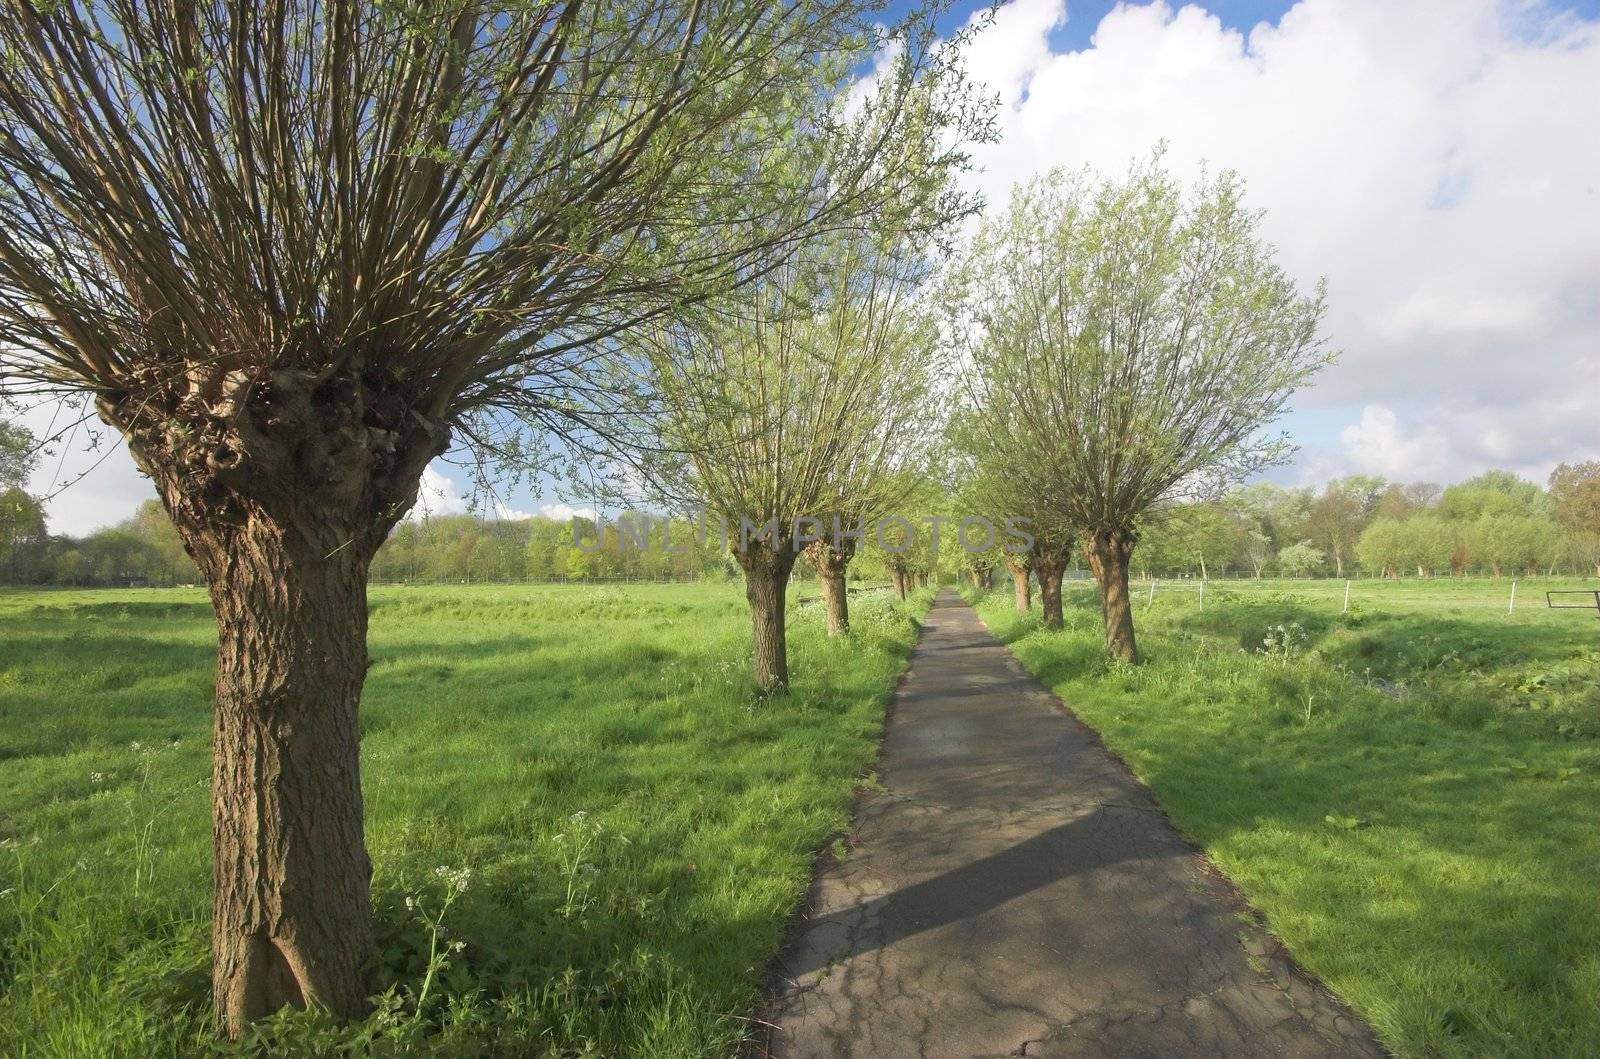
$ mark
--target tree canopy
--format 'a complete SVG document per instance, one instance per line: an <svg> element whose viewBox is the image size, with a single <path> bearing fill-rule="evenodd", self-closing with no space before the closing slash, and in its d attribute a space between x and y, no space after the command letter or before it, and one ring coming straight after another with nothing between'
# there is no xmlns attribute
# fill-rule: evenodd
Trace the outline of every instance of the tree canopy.
<svg viewBox="0 0 1600 1059"><path fill-rule="evenodd" d="M1017 188L1008 209L986 221L959 272L951 328L970 362L970 404L986 437L980 445L1080 535L1106 601L1108 646L1123 658L1137 658L1125 577L1139 517L1159 502L1216 489L1284 458L1287 440L1265 432L1294 392L1331 358L1319 335L1324 295L1303 295L1276 264L1235 175L1209 176L1187 190L1163 169L1159 153L1121 179L1100 180L1087 173L1055 172Z"/></svg>

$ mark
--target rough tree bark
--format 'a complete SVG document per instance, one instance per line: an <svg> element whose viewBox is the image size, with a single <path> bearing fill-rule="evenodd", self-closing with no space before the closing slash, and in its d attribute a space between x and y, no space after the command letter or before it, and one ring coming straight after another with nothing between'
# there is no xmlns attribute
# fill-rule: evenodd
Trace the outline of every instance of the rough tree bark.
<svg viewBox="0 0 1600 1059"><path fill-rule="evenodd" d="M764 694L777 694L788 690L789 680L786 646L786 589L798 553L791 547L752 540L743 548L735 549L734 554L745 575L747 600L751 611L753 638L753 675L758 690Z"/></svg>
<svg viewBox="0 0 1600 1059"><path fill-rule="evenodd" d="M811 542L805 548L806 558L817 572L826 609L828 636L834 637L846 634L849 629L847 568L854 554L854 542L845 537L836 542L825 539Z"/></svg>
<svg viewBox="0 0 1600 1059"><path fill-rule="evenodd" d="M1040 548L1035 551L1033 559L1033 568L1039 581L1044 625L1049 628L1060 629L1064 623L1064 615L1062 599L1062 585L1067 559L1066 553Z"/></svg>
<svg viewBox="0 0 1600 1059"><path fill-rule="evenodd" d="M131 454L153 480L185 546L208 583L219 631L213 757L213 983L219 1031L237 1039L248 1022L287 1006L319 1006L344 1017L362 1014L369 991L362 971L374 944L369 899L370 864L364 845L357 709L368 663L366 580L371 558L397 519L414 503L421 470L447 445L448 431L357 373L329 380L285 370L266 380L232 377L192 388L163 409L152 400L102 394L100 413L127 437Z"/></svg>
<svg viewBox="0 0 1600 1059"><path fill-rule="evenodd" d="M906 600L908 589L907 580L909 576L908 572L896 567L891 567L890 572L892 584L898 598L902 602Z"/></svg>
<svg viewBox="0 0 1600 1059"><path fill-rule="evenodd" d="M1026 553L1008 553L1005 558L1005 564L1013 580L1016 610L1021 613L1027 613L1031 608L1031 589L1030 576L1032 569L1032 558Z"/></svg>
<svg viewBox="0 0 1600 1059"><path fill-rule="evenodd" d="M1099 528L1086 536L1085 551L1100 592L1103 610L1106 646L1109 654L1134 664L1140 661L1136 643L1128 578L1130 557L1138 536L1128 528Z"/></svg>

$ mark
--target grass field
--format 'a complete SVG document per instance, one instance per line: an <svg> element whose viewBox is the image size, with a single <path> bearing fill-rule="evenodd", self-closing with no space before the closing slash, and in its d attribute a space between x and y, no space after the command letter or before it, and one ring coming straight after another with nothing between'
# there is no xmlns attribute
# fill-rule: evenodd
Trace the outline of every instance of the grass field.
<svg viewBox="0 0 1600 1059"><path fill-rule="evenodd" d="M735 1051L766 963L808 882L813 852L846 822L852 793L874 753L886 701L931 593L899 607L880 591L856 599L851 642L828 643L815 605L791 612L792 694L760 702L750 693L748 611L736 584L614 587L381 588L372 594L372 666L362 713L366 805L380 938L378 1011L363 1024L342 1029L302 1014L261 1031L281 1054L723 1056ZM197 590L128 590L0 594L0 1056L155 1056L209 1052L209 734L214 640L208 603Z"/></svg>
<svg viewBox="0 0 1600 1059"><path fill-rule="evenodd" d="M1600 660L1600 622L1592 612L1543 610L1545 588L1595 588L1595 582L1523 582L1516 612L1507 614L1508 581L1357 582L1351 614L1341 615L1343 582L1211 583L1202 610L1196 585L1159 585L1152 606L1140 595L1135 611L1148 664L1134 669L1103 660L1098 608L1092 588L1078 584L1067 596L1067 629L1051 633L1013 610L1009 589L992 593L979 604L987 624L1135 769L1183 829L1236 881L1296 956L1369 1019L1393 1050L1407 1056L1580 1056L1600 1049Z"/></svg>

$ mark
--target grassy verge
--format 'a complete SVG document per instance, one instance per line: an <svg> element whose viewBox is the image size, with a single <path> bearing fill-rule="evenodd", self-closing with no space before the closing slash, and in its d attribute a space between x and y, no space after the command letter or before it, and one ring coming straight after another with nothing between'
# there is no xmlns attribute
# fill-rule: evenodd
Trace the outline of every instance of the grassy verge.
<svg viewBox="0 0 1600 1059"><path fill-rule="evenodd" d="M374 1015L347 1028L302 1013L263 1028L263 1039L280 1055L726 1056L737 1048L766 963L808 882L813 851L845 822L858 775L874 754L885 704L932 593L900 607L881 591L855 599L851 641L829 643L816 605L798 607L791 624L792 695L760 702L749 692L747 611L738 586L384 588L373 593L372 666L363 709L365 790L380 938ZM209 734L214 634L202 594L178 591L16 593L0 597L0 1055L196 1055L219 1049L209 1038Z"/></svg>
<svg viewBox="0 0 1600 1059"><path fill-rule="evenodd" d="M1341 586L1210 586L1201 611L1196 594L1173 592L1137 613L1147 664L1133 669L1103 661L1097 601L1086 586L1069 597L1067 629L1050 633L1013 609L1008 591L978 601L985 622L1149 783L1176 823L1236 881L1299 960L1367 1017L1389 1045L1403 1055L1592 1055L1600 1036L1600 708L1600 631L1591 615L1478 607L1477 596L1502 596L1504 586L1365 586L1361 604L1341 616Z"/></svg>

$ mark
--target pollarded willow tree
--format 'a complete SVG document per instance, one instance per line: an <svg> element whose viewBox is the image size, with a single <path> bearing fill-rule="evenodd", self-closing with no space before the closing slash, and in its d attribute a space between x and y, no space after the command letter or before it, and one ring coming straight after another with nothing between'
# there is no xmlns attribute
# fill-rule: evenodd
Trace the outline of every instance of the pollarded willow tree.
<svg viewBox="0 0 1600 1059"><path fill-rule="evenodd" d="M1289 450L1286 438L1265 434L1291 394L1331 359L1318 333L1325 306L1322 290L1306 297L1277 265L1260 232L1261 215L1244 207L1242 183L1232 174L1202 179L1187 191L1163 169L1160 152L1123 179L1107 181L1057 172L1018 188L1007 210L985 223L960 271L954 327L969 357L970 407L1004 412L977 417L986 449L1038 497L1038 505L1075 529L1100 589L1108 648L1117 658L1139 659L1127 583L1138 518L1159 502L1206 493L1283 459Z"/></svg>
<svg viewBox="0 0 1600 1059"><path fill-rule="evenodd" d="M359 770L357 706L366 670L366 572L378 545L415 500L420 471L449 446L517 421L568 433L609 432L620 404L603 353L627 328L774 268L810 235L875 222L961 163L959 129L974 113L920 87L941 72L928 20L903 25L897 59L862 106L844 118L836 101L883 39L864 0L621 2L614 0L249 0L4 2L0 39L0 393L87 393L148 476L209 585L220 633L214 745L214 988L219 1025L229 1033L284 1004L360 1012L372 932Z"/></svg>
<svg viewBox="0 0 1600 1059"><path fill-rule="evenodd" d="M916 304L923 264L904 234L891 231L865 237L822 240L729 302L707 307L696 319L662 331L650 348L664 370L661 385L671 448L687 454L676 475L662 475L670 495L699 505L726 526L729 545L744 574L753 630L753 673L758 690L774 693L787 689L786 590L794 564L804 548L820 540L835 554L854 555L861 523L896 509L912 478L903 471L920 463L938 435L937 397L940 351L932 318ZM844 560L823 580L844 622Z"/></svg>
<svg viewBox="0 0 1600 1059"><path fill-rule="evenodd" d="M1012 577L1016 611L1027 614L1032 604L1030 577L1037 577L1040 587L1042 617L1046 627L1059 628L1064 624L1062 588L1077 530L1053 493L1053 481L1034 477L1042 468L1040 461L1023 459L1005 441L1017 435L1017 427L1001 422L1018 413L1014 406L993 403L982 405L969 401L951 417L948 435L955 458L951 483L964 508L983 512L990 522L1017 526L1021 533L1007 533L1001 559Z"/></svg>

